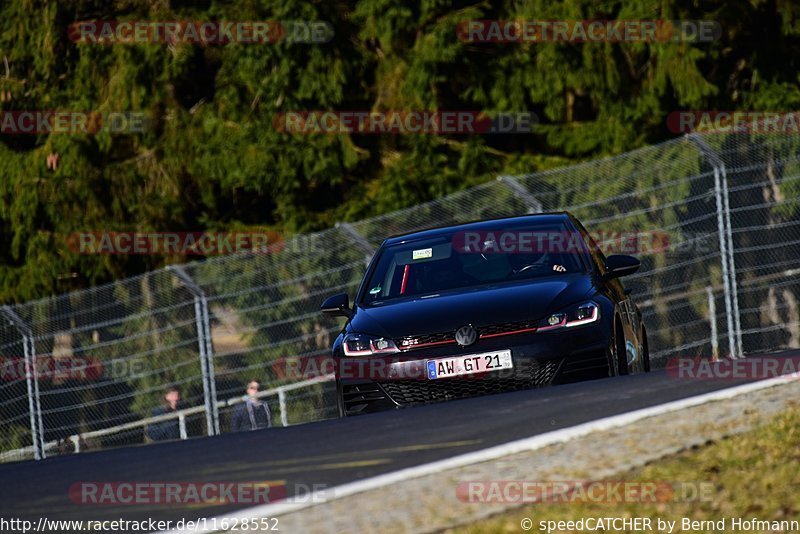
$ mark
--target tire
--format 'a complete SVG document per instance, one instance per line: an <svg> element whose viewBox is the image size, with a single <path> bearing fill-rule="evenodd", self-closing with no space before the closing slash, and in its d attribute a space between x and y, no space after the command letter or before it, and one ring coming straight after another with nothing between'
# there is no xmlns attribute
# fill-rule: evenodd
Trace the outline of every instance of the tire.
<svg viewBox="0 0 800 534"><path fill-rule="evenodd" d="M343 418L347 416L346 411L344 405L344 401L342 388L341 384L337 378L336 380L336 391L337 403L339 418Z"/></svg>
<svg viewBox="0 0 800 534"><path fill-rule="evenodd" d="M615 329L614 338L616 358L617 368L617 376L623 376L629 374L624 333L624 332L618 320L615 323Z"/></svg>
<svg viewBox="0 0 800 534"><path fill-rule="evenodd" d="M651 369L649 347L647 337L646 329L642 326L642 346L643 348L642 353L642 357L643 369L645 373L649 373Z"/></svg>

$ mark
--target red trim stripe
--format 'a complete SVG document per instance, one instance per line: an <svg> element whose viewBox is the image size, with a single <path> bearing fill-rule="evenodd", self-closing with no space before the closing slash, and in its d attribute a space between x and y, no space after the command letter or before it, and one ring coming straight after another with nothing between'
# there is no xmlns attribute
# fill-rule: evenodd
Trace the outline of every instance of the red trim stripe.
<svg viewBox="0 0 800 534"><path fill-rule="evenodd" d="M539 329L535 327L531 328L528 328L491 334L482 334L478 337L481 339L512 335L530 332L535 332ZM402 341L399 345L400 350L410 350L439 345L455 343L455 340L445 340L447 341L433 342L411 345L402 345Z"/></svg>
<svg viewBox="0 0 800 534"><path fill-rule="evenodd" d="M484 334L480 335L480 339L487 338L496 337L516 334L528 332L534 332L538 329L534 327L535 328L529 328L511 331L503 332L492 334Z"/></svg>

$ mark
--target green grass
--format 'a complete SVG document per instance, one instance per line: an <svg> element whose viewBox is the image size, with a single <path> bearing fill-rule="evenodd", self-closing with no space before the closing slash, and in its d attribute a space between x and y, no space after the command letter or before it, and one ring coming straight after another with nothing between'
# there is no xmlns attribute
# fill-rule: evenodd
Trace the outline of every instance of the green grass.
<svg viewBox="0 0 800 534"><path fill-rule="evenodd" d="M763 427L701 447L697 447L610 479L616 481L688 483L697 486L703 484L707 491L707 498L653 503L591 503L579 502L530 504L453 531L474 534L506 532L524 532L520 525L525 517L533 519L532 532L539 532L539 521L572 521L585 518L620 517L652 517L652 530L642 532L657 532L656 519L676 521L674 532L721 532L710 528L681 530L682 517L702 521L726 519L724 532L731 532L731 517L772 521L800 520L800 406L795 406L778 416ZM754 529L740 532L782 532L778 530ZM561 530L560 532L585 532L576 530Z"/></svg>

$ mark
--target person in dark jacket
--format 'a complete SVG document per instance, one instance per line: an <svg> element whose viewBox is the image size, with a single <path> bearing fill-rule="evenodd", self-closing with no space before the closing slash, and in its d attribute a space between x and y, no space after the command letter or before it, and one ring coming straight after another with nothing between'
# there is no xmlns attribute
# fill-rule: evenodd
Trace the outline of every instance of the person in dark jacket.
<svg viewBox="0 0 800 534"><path fill-rule="evenodd" d="M180 432L179 421L176 416L175 418L151 424L147 426L147 436L154 441L160 441L181 439ZM154 409L152 413L153 417L176 412L180 401L180 390L175 386L169 386L165 392L162 406Z"/></svg>
<svg viewBox="0 0 800 534"><path fill-rule="evenodd" d="M247 395L245 401L237 404L233 414L232 423L232 430L236 432L256 430L264 428L268 428L272 426L271 415L268 405L259 399L258 394L260 387L260 382L257 380L251 380L247 385Z"/></svg>

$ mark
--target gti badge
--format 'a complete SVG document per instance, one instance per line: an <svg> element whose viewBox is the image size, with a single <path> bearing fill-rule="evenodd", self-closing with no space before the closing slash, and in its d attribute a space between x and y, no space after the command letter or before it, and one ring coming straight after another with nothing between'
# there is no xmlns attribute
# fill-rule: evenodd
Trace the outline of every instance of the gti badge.
<svg viewBox="0 0 800 534"><path fill-rule="evenodd" d="M475 329L472 325L466 325L461 327L456 331L455 336L455 340L460 346L465 347L473 344L477 339L477 333Z"/></svg>

